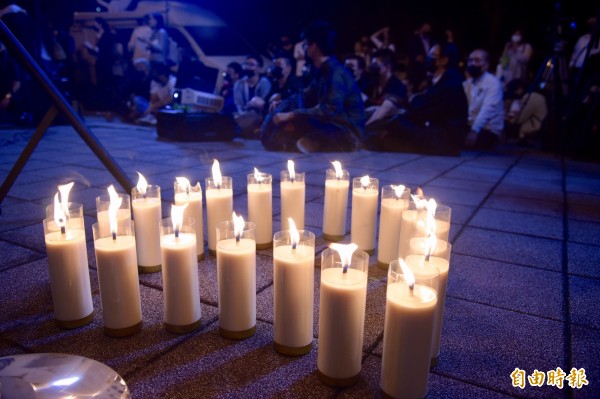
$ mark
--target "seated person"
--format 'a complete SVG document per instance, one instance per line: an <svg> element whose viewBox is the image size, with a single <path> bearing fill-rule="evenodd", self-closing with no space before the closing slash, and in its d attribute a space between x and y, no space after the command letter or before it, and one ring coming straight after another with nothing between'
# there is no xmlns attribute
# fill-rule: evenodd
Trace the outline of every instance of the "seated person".
<svg viewBox="0 0 600 399"><path fill-rule="evenodd" d="M350 71L354 77L360 89L363 100L365 102L368 98L369 94L371 94L373 81L370 76L366 71L366 66L365 59L359 55L354 54L349 56L345 58L344 64Z"/></svg>
<svg viewBox="0 0 600 399"><path fill-rule="evenodd" d="M243 68L245 76L236 82L233 89L234 100L237 110L234 116L236 122L240 128L242 137L254 137L256 132L261 126L263 119L263 112L271 86L270 81L265 77L259 75L263 62L261 55L249 55L243 64Z"/></svg>
<svg viewBox="0 0 600 399"><path fill-rule="evenodd" d="M268 111L272 112L276 110L287 111L295 109L300 107L302 103L301 92L302 88L300 79L293 74L292 60L284 55L277 55L273 60L272 68L270 70L270 75L272 79L272 83L270 92L268 96Z"/></svg>
<svg viewBox="0 0 600 399"><path fill-rule="evenodd" d="M396 115L383 129L376 130L376 134L368 136L367 144L370 149L381 151L397 151L433 154L459 155L464 138L468 129L467 118L467 100L462 86L463 76L457 69L448 68L448 47L444 44L437 44L432 47L426 60L430 84L426 91L412 98L405 114Z"/></svg>
<svg viewBox="0 0 600 399"><path fill-rule="evenodd" d="M303 34L307 57L318 70L316 79L307 90L306 97L312 107L298 109L294 111L276 113L263 127L261 138L266 150L311 152L324 151L352 151L358 148L362 139L365 120L364 105L357 85L349 71L333 56L335 45L336 33L327 22L315 22L306 28Z"/></svg>
<svg viewBox="0 0 600 399"><path fill-rule="evenodd" d="M169 67L165 64L159 64L154 64L154 68L152 72L153 78L150 84L150 93L149 102L141 118L137 118L137 122L141 123L156 124L156 120L155 116L158 110L173 102L173 95L175 91L176 80L175 76L171 75Z"/></svg>
<svg viewBox="0 0 600 399"><path fill-rule="evenodd" d="M394 115L404 108L407 102L407 87L394 75L394 53L385 49L376 51L372 56L371 71L375 80L372 92L367 104L367 112L368 118L367 123L367 130L373 129L374 122L379 121L383 123L384 119ZM381 127L381 123L375 125Z"/></svg>
<svg viewBox="0 0 600 399"><path fill-rule="evenodd" d="M536 134L541 128L543 122L548 114L548 110L545 97L541 94L534 91L525 94L526 89L525 84L522 80L515 79L507 84L506 98L510 102L506 114L507 130L517 130L519 140L524 141L526 138Z"/></svg>
<svg viewBox="0 0 600 399"><path fill-rule="evenodd" d="M242 78L243 74L243 70L241 65L237 62L232 62L227 65L224 81L220 93L220 95L224 97L224 106L222 112L224 114L228 114L230 115L237 111L237 109L234 101L233 90L235 84L238 80Z"/></svg>
<svg viewBox="0 0 600 399"><path fill-rule="evenodd" d="M503 133L504 121L503 88L500 80L489 72L489 55L485 50L475 49L469 56L467 64L467 71L470 77L463 84L469 107L468 119L470 128L465 140L465 145L476 149L487 150L495 149Z"/></svg>

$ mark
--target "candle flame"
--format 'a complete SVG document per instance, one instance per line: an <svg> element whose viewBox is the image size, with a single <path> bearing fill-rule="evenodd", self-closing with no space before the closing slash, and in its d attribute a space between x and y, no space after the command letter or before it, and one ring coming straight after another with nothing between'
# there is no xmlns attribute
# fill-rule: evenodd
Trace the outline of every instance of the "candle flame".
<svg viewBox="0 0 600 399"><path fill-rule="evenodd" d="M183 205L177 205L173 204L171 208L171 217L173 229L177 238L182 227L183 223L184 211L188 205L187 203Z"/></svg>
<svg viewBox="0 0 600 399"><path fill-rule="evenodd" d="M117 199L119 197L117 192L113 185L110 185L107 189L107 190L109 194L109 198L111 203Z"/></svg>
<svg viewBox="0 0 600 399"><path fill-rule="evenodd" d="M427 203L427 201L426 200L421 198L417 195L411 195L411 197L414 202L417 209L418 210L424 209L426 207Z"/></svg>
<svg viewBox="0 0 600 399"><path fill-rule="evenodd" d="M337 243L330 244L331 249L337 251L340 257L343 268L343 272L346 273L349 266L351 265L352 255L359 246L353 243L345 245Z"/></svg>
<svg viewBox="0 0 600 399"><path fill-rule="evenodd" d="M434 252L437 246L437 238L435 234L431 234L427 237L426 244L426 251L425 253L426 257L425 261L426 259L428 261L430 257Z"/></svg>
<svg viewBox="0 0 600 399"><path fill-rule="evenodd" d="M287 161L287 166L290 180L295 180L295 172L294 161L290 160Z"/></svg>
<svg viewBox="0 0 600 399"><path fill-rule="evenodd" d="M236 239L236 241L240 241L243 231L244 225L245 225L243 217L240 215L239 217L234 211L232 215L232 216L234 228L234 235Z"/></svg>
<svg viewBox="0 0 600 399"><path fill-rule="evenodd" d="M58 189L60 193L61 205L63 212L67 215L69 214L68 209L68 199L70 191L74 185L74 181L69 183L64 185L60 185L59 184Z"/></svg>
<svg viewBox="0 0 600 399"><path fill-rule="evenodd" d="M59 201L59 195L57 192L54 197L54 220L57 226L62 230L67 227L66 226L66 216L64 211Z"/></svg>
<svg viewBox="0 0 600 399"><path fill-rule="evenodd" d="M399 186L391 185L392 189L394 190L395 196L397 199L401 198L402 195L405 189L405 186L403 185L397 185Z"/></svg>
<svg viewBox="0 0 600 399"><path fill-rule="evenodd" d="M222 177L220 169L219 161L216 159L214 159L212 170L213 181L215 185L219 188L221 187L222 183Z"/></svg>
<svg viewBox="0 0 600 399"><path fill-rule="evenodd" d="M334 168L337 180L341 178L343 174L342 167L341 163L338 161L333 161L332 164Z"/></svg>
<svg viewBox="0 0 600 399"><path fill-rule="evenodd" d="M261 183L264 179L264 177L262 173L255 167L254 170L254 177L257 183Z"/></svg>
<svg viewBox="0 0 600 399"><path fill-rule="evenodd" d="M117 221L117 217L118 211L121 206L122 202L122 197L118 196L114 198L111 197L108 213L109 217L109 222L110 230L114 238L116 238L118 226Z"/></svg>
<svg viewBox="0 0 600 399"><path fill-rule="evenodd" d="M404 278L408 285L411 290L414 289L415 279L415 277L412 271L405 262L404 259L400 258L399 260L399 264L401 269L404 276Z"/></svg>
<svg viewBox="0 0 600 399"><path fill-rule="evenodd" d="M368 187L370 184L370 178L367 174L360 179L360 182L363 188L364 189L368 188Z"/></svg>
<svg viewBox="0 0 600 399"><path fill-rule="evenodd" d="M295 224L293 220L294 219L290 217L288 218L289 226L290 242L293 249L295 249L300 241L300 236Z"/></svg>
<svg viewBox="0 0 600 399"><path fill-rule="evenodd" d="M176 177L176 181L178 185L179 188L187 193L189 193L191 189L191 184L189 180L185 177Z"/></svg>
<svg viewBox="0 0 600 399"><path fill-rule="evenodd" d="M139 172L137 172L139 176L138 182L136 186L138 191L143 195L145 195L147 190L148 184L148 183L144 176Z"/></svg>
<svg viewBox="0 0 600 399"><path fill-rule="evenodd" d="M432 198L427 201L426 206L427 213L426 220L425 228L427 233L431 235L435 235L436 226L435 215L437 207L436 201Z"/></svg>

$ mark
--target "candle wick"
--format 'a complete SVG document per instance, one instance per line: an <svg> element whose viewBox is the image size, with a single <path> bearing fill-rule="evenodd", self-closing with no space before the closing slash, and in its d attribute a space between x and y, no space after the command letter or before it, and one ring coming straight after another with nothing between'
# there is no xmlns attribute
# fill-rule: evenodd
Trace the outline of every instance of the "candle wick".
<svg viewBox="0 0 600 399"><path fill-rule="evenodd" d="M292 249L295 253L297 247L297 243L293 243L292 245Z"/></svg>
<svg viewBox="0 0 600 399"><path fill-rule="evenodd" d="M113 241L116 241L117 237L117 233L116 232L112 232L112 237Z"/></svg>
<svg viewBox="0 0 600 399"><path fill-rule="evenodd" d="M431 252L430 253L429 251L425 257L425 262L429 262L430 260Z"/></svg>
<svg viewBox="0 0 600 399"><path fill-rule="evenodd" d="M294 183L295 182L295 178L291 178L291 182Z"/></svg>
<svg viewBox="0 0 600 399"><path fill-rule="evenodd" d="M175 237L175 238L179 238L179 233L180 233L179 229L175 229L174 233Z"/></svg>
<svg viewBox="0 0 600 399"><path fill-rule="evenodd" d="M346 274L348 270L349 265L344 265L343 268L343 273Z"/></svg>
<svg viewBox="0 0 600 399"><path fill-rule="evenodd" d="M235 238L236 242L236 245L239 245L241 236L237 235Z"/></svg>
<svg viewBox="0 0 600 399"><path fill-rule="evenodd" d="M414 283L410 283L409 286L409 290L411 291L409 291L411 295L414 295Z"/></svg>
<svg viewBox="0 0 600 399"><path fill-rule="evenodd" d="M66 228L65 226L61 226L60 228L61 234L64 234L62 235L66 234Z"/></svg>

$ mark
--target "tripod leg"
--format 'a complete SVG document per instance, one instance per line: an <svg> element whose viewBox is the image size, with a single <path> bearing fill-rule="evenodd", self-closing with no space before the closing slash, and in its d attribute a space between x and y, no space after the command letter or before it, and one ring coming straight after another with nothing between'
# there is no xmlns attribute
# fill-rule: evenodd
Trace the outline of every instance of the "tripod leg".
<svg viewBox="0 0 600 399"><path fill-rule="evenodd" d="M58 112L57 108L53 104L47 112L19 157L11 170L0 187L0 204L4 200L8 192L14 183L40 141L48 128L52 123Z"/></svg>

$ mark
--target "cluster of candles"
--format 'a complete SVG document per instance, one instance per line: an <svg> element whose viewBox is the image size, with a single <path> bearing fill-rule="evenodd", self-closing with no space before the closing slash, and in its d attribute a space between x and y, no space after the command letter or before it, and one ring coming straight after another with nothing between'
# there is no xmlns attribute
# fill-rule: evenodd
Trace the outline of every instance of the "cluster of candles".
<svg viewBox="0 0 600 399"><path fill-rule="evenodd" d="M369 256L378 246L377 265L388 270L381 381L381 388L388 396L425 397L430 364L435 364L440 351L441 326L451 249L448 239L451 209L422 198L422 192L412 196L404 185L382 187L378 244L375 239L379 192L379 180L365 175L352 181L351 245L333 243L321 253L321 269L318 368L319 378L331 386L346 386L355 382L360 374L368 276ZM313 344L315 234L304 229L305 187L304 173L295 173L293 161L288 161L288 170L280 172L282 231L272 233L272 175L256 170L247 176L248 222L233 212L232 178L221 176L219 164L216 160L205 186L209 252L217 257L219 333L226 338L241 339L252 336L256 329L256 249L273 248L274 316L274 347L280 353L293 356L309 353ZM112 336L130 335L142 329L142 320L138 273L163 272L164 326L169 332L186 333L199 328L201 315L198 273L198 262L204 257L203 216L203 197L200 182L193 185L184 177L176 177L171 218L161 219L161 187L150 185L140 173L139 182L130 195L118 194L111 185L107 194L96 198L98 222L93 225L94 244L105 334ZM47 207L44 226L55 318L61 328L74 328L90 323L93 315L82 204L68 201L73 182L59 187L53 203ZM336 160L326 174L322 237L329 241L341 241L346 236L346 215L350 177Z"/></svg>

